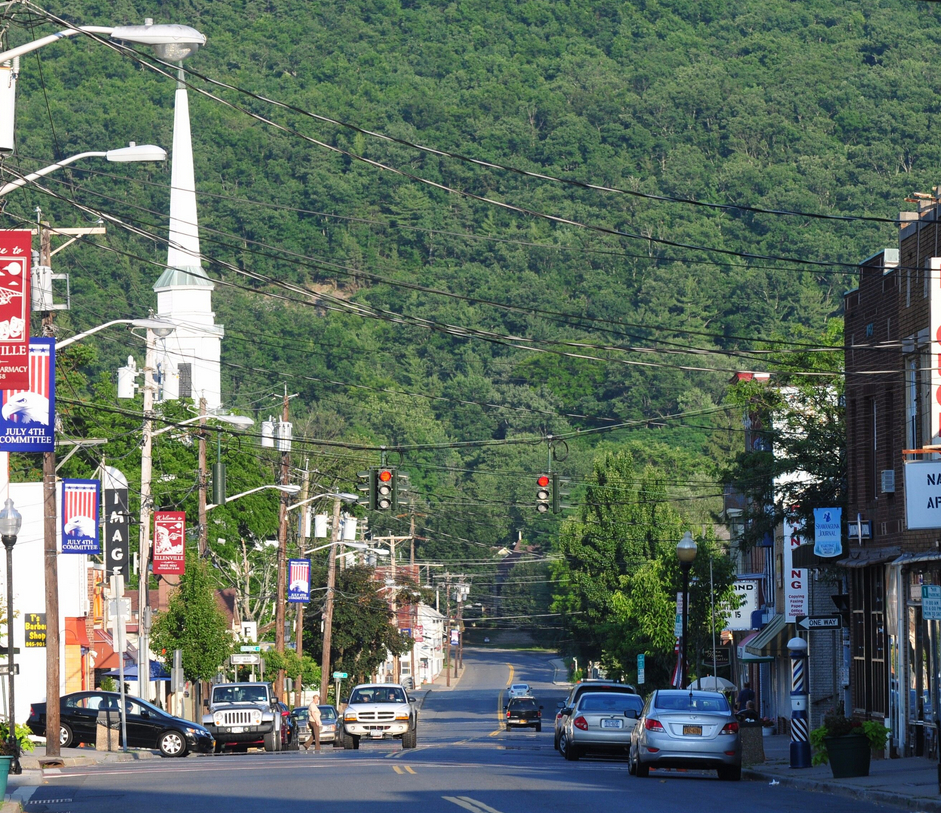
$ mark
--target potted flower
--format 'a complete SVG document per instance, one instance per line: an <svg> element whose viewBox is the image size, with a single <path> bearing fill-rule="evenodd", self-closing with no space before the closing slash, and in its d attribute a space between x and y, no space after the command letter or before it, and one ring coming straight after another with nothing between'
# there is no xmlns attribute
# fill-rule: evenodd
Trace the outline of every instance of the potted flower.
<svg viewBox="0 0 941 813"><path fill-rule="evenodd" d="M841 712L831 710L825 715L822 726L810 732L810 740L813 750L812 765L829 764L834 778L843 778L857 776L868 776L872 750L883 750L889 735L889 729L875 721L844 717Z"/></svg>
<svg viewBox="0 0 941 813"><path fill-rule="evenodd" d="M0 722L0 800L2 800L5 794L10 767L15 754L13 745L11 741L9 723L5 720ZM30 731L25 725L17 725L15 729L17 749L20 753L32 751L35 746L30 737Z"/></svg>
<svg viewBox="0 0 941 813"><path fill-rule="evenodd" d="M762 726L762 732L763 736L770 736L773 734L776 727L776 718L762 717L760 721Z"/></svg>

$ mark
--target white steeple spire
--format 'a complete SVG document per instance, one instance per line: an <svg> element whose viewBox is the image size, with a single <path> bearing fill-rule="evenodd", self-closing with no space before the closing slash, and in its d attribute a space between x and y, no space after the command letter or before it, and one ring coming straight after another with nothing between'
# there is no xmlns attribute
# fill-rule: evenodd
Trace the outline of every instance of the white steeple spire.
<svg viewBox="0 0 941 813"><path fill-rule="evenodd" d="M198 228L194 166L187 89L183 83L181 67L175 99L171 181L169 238L167 268L154 286L157 297L157 315L180 326L165 340L158 366L160 381L160 400L176 399L183 394L198 400L204 397L210 410L221 406L220 359L223 327L215 324L211 301L214 285L202 269Z"/></svg>

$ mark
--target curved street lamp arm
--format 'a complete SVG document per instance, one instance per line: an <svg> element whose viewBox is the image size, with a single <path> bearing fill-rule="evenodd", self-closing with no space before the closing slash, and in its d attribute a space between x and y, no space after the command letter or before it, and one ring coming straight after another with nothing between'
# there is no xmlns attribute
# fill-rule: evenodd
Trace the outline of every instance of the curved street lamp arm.
<svg viewBox="0 0 941 813"><path fill-rule="evenodd" d="M86 152L69 157L35 172L8 183L0 188L0 198L16 189L21 187L32 181L44 176L60 168L81 159L92 157L106 157L108 152Z"/></svg>
<svg viewBox="0 0 941 813"><path fill-rule="evenodd" d="M114 27L84 26L83 27L66 29L4 52L0 53L0 64L36 50L46 45L67 37L71 37L85 33L110 35L115 29Z"/></svg>

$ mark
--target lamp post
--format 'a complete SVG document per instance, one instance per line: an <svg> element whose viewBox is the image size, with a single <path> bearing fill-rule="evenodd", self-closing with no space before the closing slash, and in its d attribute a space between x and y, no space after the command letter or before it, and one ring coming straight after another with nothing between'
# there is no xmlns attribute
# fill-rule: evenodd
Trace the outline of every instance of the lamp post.
<svg viewBox="0 0 941 813"><path fill-rule="evenodd" d="M13 609L13 550L22 521L21 515L15 508L11 499L7 497L4 508L0 512L0 538L6 550L7 596L6 616L7 620L8 685L9 709L9 743L12 754L11 773L19 775L22 771L19 761L19 749L15 726L14 662Z"/></svg>
<svg viewBox="0 0 941 813"><path fill-rule="evenodd" d="M87 152L74 155L10 182L0 188L0 197L5 195L39 178L49 174L65 166L85 158L101 157L105 158L110 162L128 163L133 162L149 162L166 161L167 154L164 149L153 145L137 145L132 141L128 147L102 152Z"/></svg>
<svg viewBox="0 0 941 813"><path fill-rule="evenodd" d="M687 652L689 605L689 572L697 553L697 545L688 530L677 545L677 555L683 575L682 642L682 661L681 688L685 688L687 684L688 667Z"/></svg>

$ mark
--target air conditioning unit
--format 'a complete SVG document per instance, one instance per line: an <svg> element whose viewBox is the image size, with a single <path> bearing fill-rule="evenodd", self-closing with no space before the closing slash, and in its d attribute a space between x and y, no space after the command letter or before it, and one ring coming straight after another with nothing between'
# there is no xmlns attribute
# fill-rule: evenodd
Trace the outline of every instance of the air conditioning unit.
<svg viewBox="0 0 941 813"><path fill-rule="evenodd" d="M893 469L881 471L881 489L882 493L894 493L896 489L895 480L895 470Z"/></svg>

